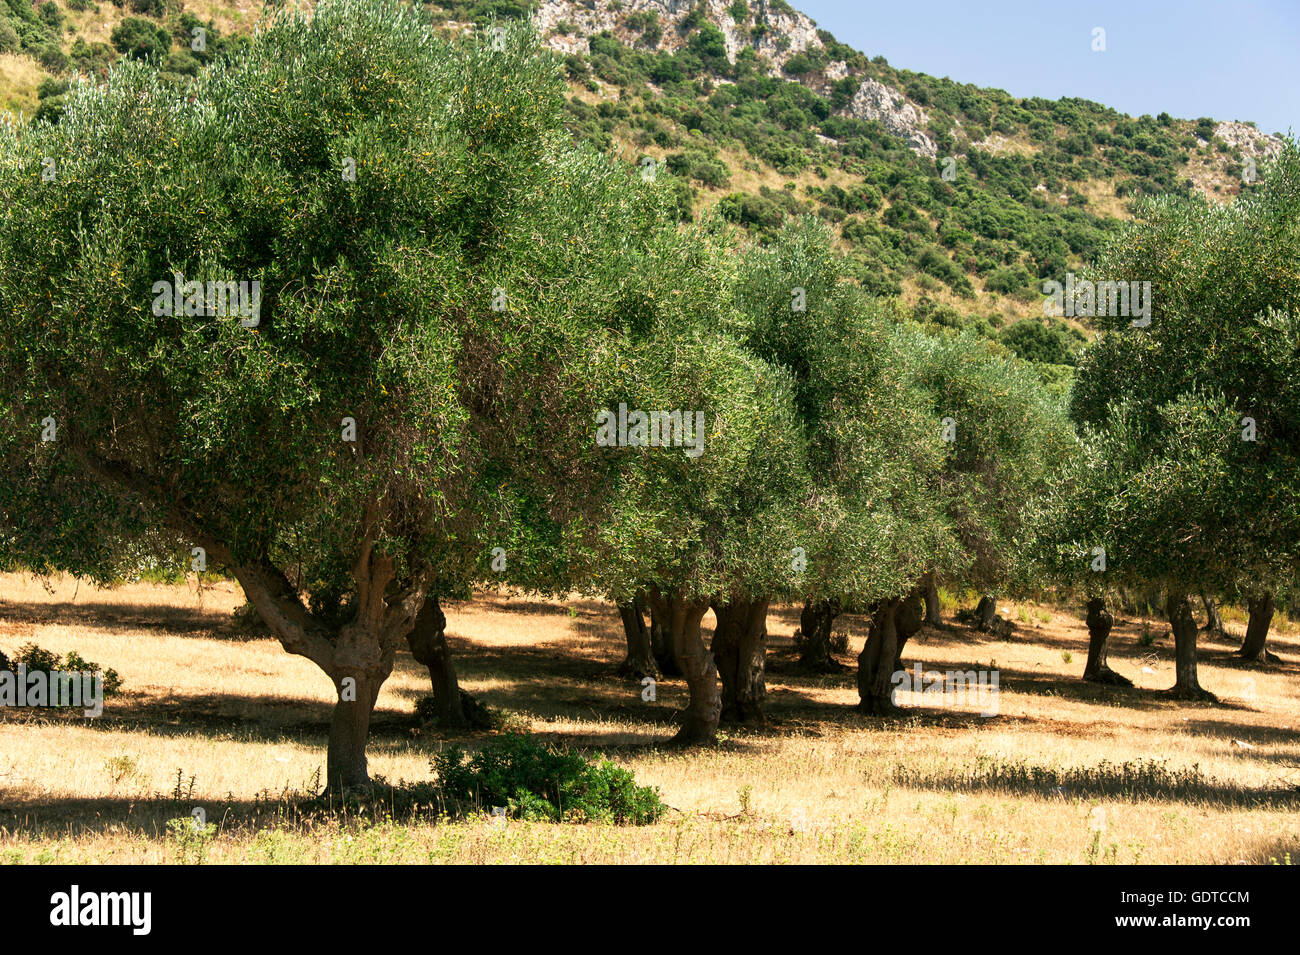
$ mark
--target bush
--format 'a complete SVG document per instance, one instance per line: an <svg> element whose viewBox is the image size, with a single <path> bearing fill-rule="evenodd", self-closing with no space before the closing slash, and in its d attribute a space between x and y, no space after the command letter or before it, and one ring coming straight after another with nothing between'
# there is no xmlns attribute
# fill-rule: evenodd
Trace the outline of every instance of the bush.
<svg viewBox="0 0 1300 955"><path fill-rule="evenodd" d="M57 123L62 117L65 106L65 95L56 95L42 98L33 116L33 122L42 122Z"/></svg>
<svg viewBox="0 0 1300 955"><path fill-rule="evenodd" d="M45 77L38 86L37 91L37 95L39 99L44 99L59 96L67 92L69 85L69 80L59 80L52 77Z"/></svg>
<svg viewBox="0 0 1300 955"><path fill-rule="evenodd" d="M39 6L38 13L40 18L48 27L53 36L57 37L61 31L63 24L63 15L57 3L52 0L48 0Z"/></svg>
<svg viewBox="0 0 1300 955"><path fill-rule="evenodd" d="M149 59L166 53L170 46L172 40L165 30L154 25L150 20L134 17L127 17L111 31L110 40L113 46L121 53L135 59Z"/></svg>
<svg viewBox="0 0 1300 955"><path fill-rule="evenodd" d="M1001 343L1021 358L1028 361L1056 365L1076 365L1079 348L1082 343L1081 337L1062 324L1049 326L1038 320L1023 320L1001 332L999 336Z"/></svg>
<svg viewBox="0 0 1300 955"><path fill-rule="evenodd" d="M6 20L0 20L0 53L6 53L18 50L21 44L21 40L18 34L10 23Z"/></svg>
<svg viewBox="0 0 1300 955"><path fill-rule="evenodd" d="M640 825L655 822L666 811L656 788L636 786L632 772L604 760L594 764L578 753L546 746L527 736L513 734L490 743L470 757L455 746L434 756L431 761L444 799L463 808L505 806L511 816L522 819L556 821L598 821Z"/></svg>
<svg viewBox="0 0 1300 955"><path fill-rule="evenodd" d="M41 48L37 55L38 62L47 69L53 72L64 72L71 63L68 57L56 42L50 42Z"/></svg>
<svg viewBox="0 0 1300 955"><path fill-rule="evenodd" d="M121 680L118 674L112 669L101 668L98 664L84 659L75 651L70 651L63 659L56 653L45 650L30 642L21 647L11 661L0 652L0 669L16 672L20 665L25 666L27 673L40 672L49 673L53 671L93 673L103 671L103 691L106 696L115 694L120 690Z"/></svg>
<svg viewBox="0 0 1300 955"><path fill-rule="evenodd" d="M190 76L196 76L201 68L201 62L188 50L179 50L168 54L163 66L164 70Z"/></svg>
<svg viewBox="0 0 1300 955"><path fill-rule="evenodd" d="M1006 294L1012 294L1025 288L1030 284L1032 278L1024 268L1019 266L1004 268L999 268L990 273L985 280L985 287L988 291Z"/></svg>

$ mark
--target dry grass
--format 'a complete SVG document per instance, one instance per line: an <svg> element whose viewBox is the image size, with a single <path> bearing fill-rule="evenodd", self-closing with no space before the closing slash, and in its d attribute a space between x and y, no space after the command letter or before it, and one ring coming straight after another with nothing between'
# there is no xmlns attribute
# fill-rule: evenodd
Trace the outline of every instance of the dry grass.
<svg viewBox="0 0 1300 955"><path fill-rule="evenodd" d="M41 81L47 74L31 57L15 53L0 54L0 113L7 112L22 113L29 117L35 110L38 104L37 89Z"/></svg>
<svg viewBox="0 0 1300 955"><path fill-rule="evenodd" d="M974 709L917 709L897 721L858 716L853 672L809 677L795 666L791 639L798 612L780 607L770 616L770 726L728 730L715 751L676 751L664 746L685 693L680 681L665 680L654 704L641 702L640 686L613 677L622 637L612 606L578 598L562 604L496 593L446 607L464 686L492 706L512 712L542 738L605 751L662 792L673 813L646 828L432 820L365 821L343 813L308 819L281 817L280 793L312 789L321 767L332 686L322 674L266 637L234 631L228 614L243 601L237 587L130 585L103 592L63 579L50 592L28 577L0 576L0 648L11 652L30 640L59 653L72 650L119 671L125 688L98 720L0 710L0 859L18 862L365 862L1023 862L1264 863L1300 849L1300 736L1295 678L1300 639L1293 625L1271 639L1282 664L1248 669L1232 661L1229 642L1204 642L1201 682L1224 698L1221 706L1179 704L1155 692L1172 684L1172 648L1165 624L1153 619L1154 644L1141 647L1142 620L1122 620L1112 636L1111 664L1138 684L1132 691L1090 686L1079 682L1087 635L1072 611L1029 603L1001 608L1020 628L1010 641L990 640L960 627L924 630L904 654L931 669L996 667L1002 676L998 715L983 720ZM455 737L415 730L409 713L427 678L405 654L380 698L371 747L372 772L395 780L429 780L429 754ZM166 821L202 807L219 832L207 843L185 845L166 835ZM846 616L850 655L862 646L863 620Z"/></svg>

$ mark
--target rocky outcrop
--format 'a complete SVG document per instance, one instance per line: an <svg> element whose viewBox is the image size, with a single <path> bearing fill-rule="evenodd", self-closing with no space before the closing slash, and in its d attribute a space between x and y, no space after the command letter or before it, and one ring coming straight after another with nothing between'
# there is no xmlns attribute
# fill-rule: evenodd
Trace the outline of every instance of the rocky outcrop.
<svg viewBox="0 0 1300 955"><path fill-rule="evenodd" d="M771 0L749 0L750 14L742 23L731 17L731 0L623 0L617 9L605 0L540 0L534 19L535 26L550 47L564 53L589 53L588 37L607 30L626 44L671 52L681 48L687 40L676 27L698 5L702 5L706 20L718 27L724 38L728 59L733 61L742 49L750 48L767 61L769 75L780 75L786 61L800 51L822 47L815 23L806 16ZM653 13L658 18L659 36L647 42L645 32L628 27L630 18Z"/></svg>
<svg viewBox="0 0 1300 955"><path fill-rule="evenodd" d="M1244 157L1251 157L1259 161L1273 160L1282 149L1282 141L1278 138L1261 132L1253 126L1239 122L1220 122L1215 129L1214 136L1229 145L1240 149Z"/></svg>
<svg viewBox="0 0 1300 955"><path fill-rule="evenodd" d="M859 119L877 121L891 134L904 140L913 151L930 158L936 158L937 152L936 143L923 131L929 120L923 109L895 90L876 80L867 77L844 112Z"/></svg>
<svg viewBox="0 0 1300 955"><path fill-rule="evenodd" d="M615 5L606 0L540 0L533 22L549 46L568 55L589 53L589 37L607 31L629 46L675 52L689 41L677 27L698 5L706 21L716 26L723 35L727 57L732 63L745 48L754 50L769 75L784 76L783 68L790 58L805 50L820 50L824 46L814 21L778 0L748 0L750 14L738 22L732 15L732 0L623 0ZM935 159L938 148L925 130L928 120L924 110L897 91L869 77L864 80L844 114L879 122L889 133L902 139L915 153ZM840 59L801 79L809 87L824 94L829 85L851 75L846 63ZM654 14L658 29L645 30L646 14Z"/></svg>

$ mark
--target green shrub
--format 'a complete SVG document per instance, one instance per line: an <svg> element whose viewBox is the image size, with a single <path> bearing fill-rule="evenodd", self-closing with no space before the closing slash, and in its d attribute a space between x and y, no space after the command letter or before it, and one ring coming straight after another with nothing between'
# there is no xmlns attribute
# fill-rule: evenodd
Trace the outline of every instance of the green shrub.
<svg viewBox="0 0 1300 955"><path fill-rule="evenodd" d="M103 671L103 691L106 696L115 694L120 690L121 680L116 671L100 667L97 663L86 660L75 651L70 651L63 659L56 653L42 649L33 643L29 643L19 648L15 656L10 661L0 654L0 668L14 673L20 665L25 666L28 673L39 672L49 673L53 671L92 673Z"/></svg>
<svg viewBox="0 0 1300 955"><path fill-rule="evenodd" d="M170 46L171 39L167 32L146 19L134 17L126 17L111 31L110 40L113 46L121 53L135 59L149 59L166 53Z"/></svg>
<svg viewBox="0 0 1300 955"><path fill-rule="evenodd" d="M463 809L504 806L514 818L555 821L597 821L640 825L655 822L666 810L656 788L637 786L631 772L605 760L593 763L577 752L546 746L527 736L512 734L494 741L469 757L456 746L434 756L431 763L445 801Z"/></svg>
<svg viewBox="0 0 1300 955"><path fill-rule="evenodd" d="M18 50L21 44L21 40L18 34L11 24L6 20L0 20L0 53L6 53Z"/></svg>
<svg viewBox="0 0 1300 955"><path fill-rule="evenodd" d="M38 98L42 100L51 97L59 96L67 92L69 85L69 81L56 79L52 77L45 77L38 86L37 91Z"/></svg>
<svg viewBox="0 0 1300 955"><path fill-rule="evenodd" d="M201 68L201 62L188 50L178 50L168 54L163 66L164 70L190 76L196 76Z"/></svg>

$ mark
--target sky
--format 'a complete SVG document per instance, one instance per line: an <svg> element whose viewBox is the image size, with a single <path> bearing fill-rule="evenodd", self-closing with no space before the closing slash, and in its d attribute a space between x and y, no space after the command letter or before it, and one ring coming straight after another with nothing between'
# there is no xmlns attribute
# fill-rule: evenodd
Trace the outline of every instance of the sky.
<svg viewBox="0 0 1300 955"><path fill-rule="evenodd" d="M981 86L1000 88L1017 97L1082 97L1135 116L1165 112L1181 119L1254 120L1262 132L1300 133L1300 0L1138 0L1091 2L1060 0L789 0L839 40L871 56L884 55L891 65ZM1094 52L1094 28L1104 29L1105 51Z"/></svg>

